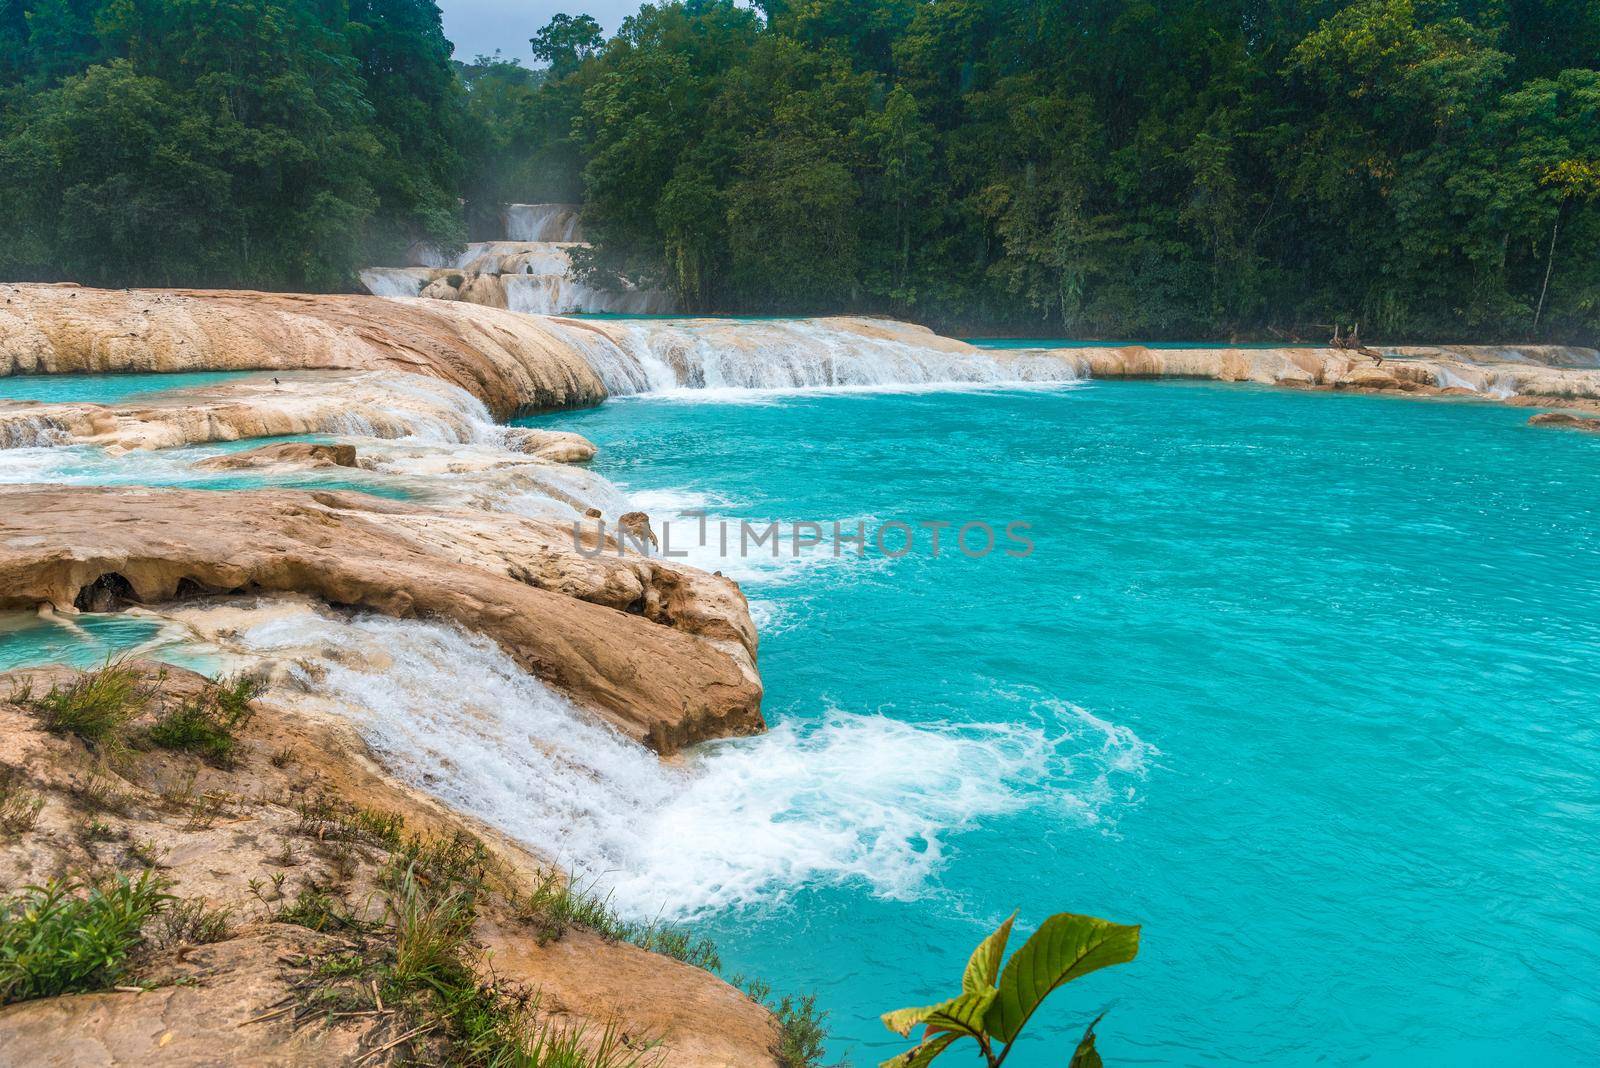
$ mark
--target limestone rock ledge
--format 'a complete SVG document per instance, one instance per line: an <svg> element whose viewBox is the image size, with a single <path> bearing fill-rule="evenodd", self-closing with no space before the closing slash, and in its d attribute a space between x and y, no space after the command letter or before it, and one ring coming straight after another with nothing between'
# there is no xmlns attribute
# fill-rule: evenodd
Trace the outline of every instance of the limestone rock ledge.
<svg viewBox="0 0 1600 1068"><path fill-rule="evenodd" d="M481 973L538 994L539 1018L557 1028L582 1028L589 1038L614 1025L637 1051L653 1045L654 1062L681 1068L776 1068L777 1023L766 1009L711 974L575 926L555 932L531 926L504 891L542 878L542 863L511 840L388 776L349 723L307 711L269 690L238 735L236 757L225 769L181 753L137 748L111 765L74 737L49 734L13 697L29 681L36 696L79 675L67 668L0 673L0 772L11 792L38 800L37 817L0 838L0 894L74 874L137 871L153 862L175 896L228 913L218 940L149 930L133 977L151 988L43 998L0 1007L0 1064L40 1066L363 1065L440 1061L430 1034L383 1049L412 1030L416 1018L394 1007L333 1015L314 1001L318 962L382 953L391 934L308 929L282 913L302 893L334 896L365 918L383 923L382 872L396 857L382 841L330 832L330 825L305 815L308 802L399 818L404 833L438 841L464 835L484 845L492 860L470 943ZM142 662L133 665L169 708L201 692L205 680L183 669Z"/></svg>
<svg viewBox="0 0 1600 1068"><path fill-rule="evenodd" d="M436 301L394 301L370 296L289 294L218 290L104 290L65 285L0 285L0 374L167 372L218 370L396 370L432 376L461 387L482 401L499 420L523 411L592 405L607 395L598 377L571 342L542 319L464 303Z"/></svg>
<svg viewBox="0 0 1600 1068"><path fill-rule="evenodd" d="M44 486L0 489L0 609L48 606L63 612L130 601L146 604L221 593L301 593L334 605L359 607L398 617L443 618L493 639L523 667L634 738L666 755L705 739L762 731L755 633L743 596L730 580L632 554L590 536L582 553L570 528L509 515L424 508L355 493L272 491L217 492Z"/></svg>
<svg viewBox="0 0 1600 1068"><path fill-rule="evenodd" d="M1405 346L1381 349L1383 363L1348 352L1316 347L1252 348L1229 347L1165 349L1131 345L1061 349L1014 350L1003 357L1022 366L1042 360L1069 361L1090 378L1146 378L1183 377L1295 387L1363 391L1393 391L1421 395L1474 395L1495 401L1515 397L1600 399L1600 351L1560 346Z"/></svg>
<svg viewBox="0 0 1600 1068"><path fill-rule="evenodd" d="M16 446L74 444L101 446L114 454L136 449L157 449L212 442L310 434L387 438L411 437L438 443L467 443L501 435L490 423L488 412L474 396L437 378L396 372L332 372L306 371L251 376L210 386L171 390L146 399L132 399L110 404L86 402L41 403L0 401L0 445Z"/></svg>
<svg viewBox="0 0 1600 1068"><path fill-rule="evenodd" d="M1534 415L1528 421L1531 426L1546 426L1600 433L1600 419L1584 417L1562 412L1547 412Z"/></svg>
<svg viewBox="0 0 1600 1068"><path fill-rule="evenodd" d="M299 468L358 467L356 447L348 444L326 444L295 442L285 442L255 448L239 453L215 457L199 462L196 467L207 470L244 470L266 467L290 466Z"/></svg>

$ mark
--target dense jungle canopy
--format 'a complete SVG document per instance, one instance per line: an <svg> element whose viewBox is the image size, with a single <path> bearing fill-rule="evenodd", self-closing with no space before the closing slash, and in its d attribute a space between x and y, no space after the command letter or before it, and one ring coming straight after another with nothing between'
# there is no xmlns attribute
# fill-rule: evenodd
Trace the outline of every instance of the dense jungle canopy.
<svg viewBox="0 0 1600 1068"><path fill-rule="evenodd" d="M359 265L399 262L409 244L495 236L503 202L581 201L593 280L621 277L671 288L687 310L727 312L877 312L967 331L1085 336L1325 337L1336 320L1379 339L1596 341L1600 322L1600 3L1584 0L772 0L747 7L723 0L645 5L608 40L588 16L561 16L502 56L454 60L433 0L5 0L0 10L0 279L72 279L88 284L351 289Z"/></svg>

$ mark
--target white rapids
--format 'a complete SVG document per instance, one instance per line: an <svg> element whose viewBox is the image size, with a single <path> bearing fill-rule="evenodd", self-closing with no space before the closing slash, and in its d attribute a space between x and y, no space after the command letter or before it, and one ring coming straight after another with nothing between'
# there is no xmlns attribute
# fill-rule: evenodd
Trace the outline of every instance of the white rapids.
<svg viewBox="0 0 1600 1068"><path fill-rule="evenodd" d="M1094 759L1104 777L1143 759L1144 745L1130 736L1108 744L1098 729L1063 738L1030 724L908 724L888 717L830 710L813 725L780 724L764 736L703 746L682 763L668 763L605 726L517 667L493 642L447 624L361 615L349 617L292 603L265 601L244 609L234 606L186 611L183 617L201 633L221 634L236 658L289 664L292 682L279 696L350 719L396 775L510 834L597 888L627 917L681 919L709 910L776 901L797 886L858 882L884 898L912 898L927 892L952 834L983 817L1045 802L1037 784L1059 774L1066 760ZM1065 818L1082 818L1081 805L1094 803L1092 788L1081 798L1057 799Z"/></svg>

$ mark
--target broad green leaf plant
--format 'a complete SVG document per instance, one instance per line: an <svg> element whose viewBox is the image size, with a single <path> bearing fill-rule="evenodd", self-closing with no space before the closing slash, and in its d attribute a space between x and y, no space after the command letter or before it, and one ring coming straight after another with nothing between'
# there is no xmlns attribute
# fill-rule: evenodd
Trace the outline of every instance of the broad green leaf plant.
<svg viewBox="0 0 1600 1068"><path fill-rule="evenodd" d="M975 948L965 968L961 994L935 1005L902 1009L882 1015L886 1027L907 1038L918 1024L925 1028L919 1045L881 1064L879 1068L924 1068L963 1038L973 1039L989 1068L1001 1068L1028 1020L1051 993L1066 983L1100 969L1132 960L1138 952L1140 928L1067 912L1048 917L1001 969L1016 913ZM1087 1029L1070 1062L1070 1068L1101 1068L1094 1032L1098 1017Z"/></svg>

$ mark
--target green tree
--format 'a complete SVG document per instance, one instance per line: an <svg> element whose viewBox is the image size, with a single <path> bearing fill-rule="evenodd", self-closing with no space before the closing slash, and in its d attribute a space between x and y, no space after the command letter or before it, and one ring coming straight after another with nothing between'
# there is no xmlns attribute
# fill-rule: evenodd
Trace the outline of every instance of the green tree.
<svg viewBox="0 0 1600 1068"><path fill-rule="evenodd" d="M597 53L605 40L597 20L586 14L575 17L562 13L556 15L529 40L534 58L548 64L552 78L562 78L577 68L581 62Z"/></svg>

